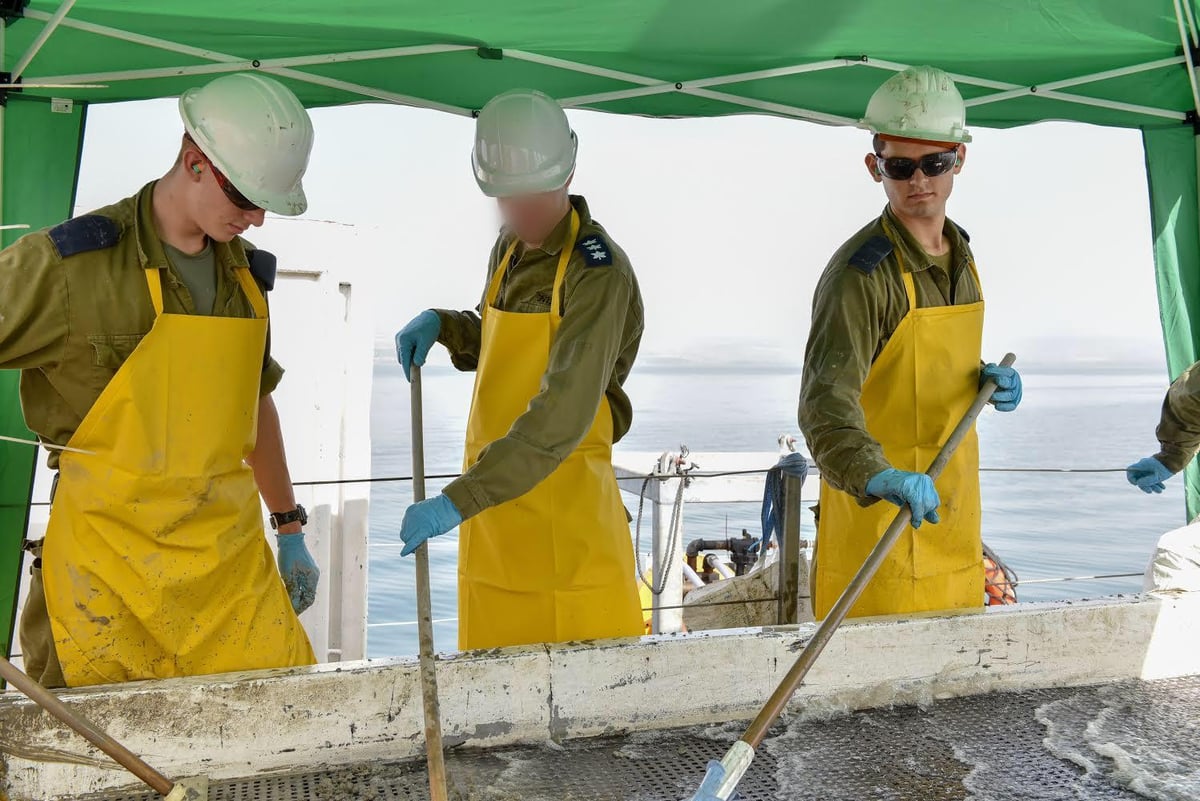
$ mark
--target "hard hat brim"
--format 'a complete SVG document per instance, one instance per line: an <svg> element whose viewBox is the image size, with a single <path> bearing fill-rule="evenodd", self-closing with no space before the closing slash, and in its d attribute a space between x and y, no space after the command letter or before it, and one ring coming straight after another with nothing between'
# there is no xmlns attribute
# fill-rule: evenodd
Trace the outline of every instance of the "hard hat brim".
<svg viewBox="0 0 1200 801"><path fill-rule="evenodd" d="M291 192L283 195L268 195L243 193L250 201L261 208L281 216L293 217L301 215L307 210L307 200L302 185L298 184Z"/></svg>
<svg viewBox="0 0 1200 801"><path fill-rule="evenodd" d="M855 127L883 137L891 137L895 140L902 141L909 141L928 142L936 144L966 144L972 142L972 136L965 129L959 137L950 136L944 131L925 131L909 129L901 131L892 131L882 126L872 124L863 118Z"/></svg>

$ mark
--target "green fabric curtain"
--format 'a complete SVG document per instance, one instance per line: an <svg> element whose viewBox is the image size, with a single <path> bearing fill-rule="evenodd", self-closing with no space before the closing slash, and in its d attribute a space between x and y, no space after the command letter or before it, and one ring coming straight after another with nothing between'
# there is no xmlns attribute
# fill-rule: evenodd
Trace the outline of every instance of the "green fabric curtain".
<svg viewBox="0 0 1200 801"><path fill-rule="evenodd" d="M4 113L3 221L7 224L27 224L36 229L54 224L71 215L85 115L82 107L76 106L71 113L54 113L47 101L12 98ZM16 600L22 562L21 544L26 529L35 460L42 457L36 448L0 441L0 644L10 656ZM18 394L18 372L0 370L0 434L28 440L34 437L24 425ZM4 245L14 242L22 231L5 231Z"/></svg>
<svg viewBox="0 0 1200 801"><path fill-rule="evenodd" d="M1148 130L1143 133L1151 206L1154 239L1155 271L1166 352L1168 376L1172 379L1197 360L1200 349L1200 213L1197 206L1197 140L1190 125L1163 130ZM1191 520L1200 514L1200 472L1194 462L1185 474L1187 519Z"/></svg>
<svg viewBox="0 0 1200 801"><path fill-rule="evenodd" d="M1173 375L1196 358L1200 337L1200 245L1198 239L1196 150L1192 127L1183 117L1195 107L1173 0L842 0L593 0L587 3L544 0L348 0L208 0L79 0L22 73L24 89L10 100L5 133L4 222L47 226L69 215L83 127L81 104L174 96L223 72L262 68L287 83L308 106L406 99L467 115L504 89L531 85L578 106L617 113L670 117L762 112L850 124L860 116L870 95L896 64L931 64L959 74L971 126L1009 127L1053 119L1143 129L1155 229L1156 266L1169 368ZM8 632L18 557L15 552L25 518L33 453L0 445L0 635ZM61 0L37 0L5 30L3 68L10 71L35 42ZM14 376L0 374L0 432L24 437ZM1200 511L1200 477L1193 468L1187 478L1189 515ZM1100 78L1057 88L1086 102L1070 102L1045 84L1102 73ZM52 96L77 101L72 114L55 114L45 101ZM995 102L980 102L988 95L1031 85L1040 89ZM101 88L38 88L37 83L101 84ZM403 57L384 49L427 48ZM738 81L690 84L734 74ZM1180 0L1192 12L1194 0Z"/></svg>

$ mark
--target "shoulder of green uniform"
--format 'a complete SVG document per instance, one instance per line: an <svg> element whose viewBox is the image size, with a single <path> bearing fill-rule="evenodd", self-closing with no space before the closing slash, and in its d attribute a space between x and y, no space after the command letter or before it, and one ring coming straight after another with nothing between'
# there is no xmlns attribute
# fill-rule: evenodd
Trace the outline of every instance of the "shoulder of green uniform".
<svg viewBox="0 0 1200 801"><path fill-rule="evenodd" d="M251 274L260 285L264 291L269 292L273 290L277 275L277 258L273 253L259 248L244 238L238 237L236 241L241 243Z"/></svg>
<svg viewBox="0 0 1200 801"><path fill-rule="evenodd" d="M136 211L135 198L128 198L115 204L73 218L38 233L45 236L61 261L77 256L115 247L132 228Z"/></svg>
<svg viewBox="0 0 1200 801"><path fill-rule="evenodd" d="M591 220L582 225L576 240L574 254L584 269L613 268L625 273L632 273L632 265L626 253L599 224Z"/></svg>
<svg viewBox="0 0 1200 801"><path fill-rule="evenodd" d="M881 218L877 218L857 232L836 251L828 266L828 270L840 270L851 269L870 277L886 259L894 253L895 244L886 236Z"/></svg>

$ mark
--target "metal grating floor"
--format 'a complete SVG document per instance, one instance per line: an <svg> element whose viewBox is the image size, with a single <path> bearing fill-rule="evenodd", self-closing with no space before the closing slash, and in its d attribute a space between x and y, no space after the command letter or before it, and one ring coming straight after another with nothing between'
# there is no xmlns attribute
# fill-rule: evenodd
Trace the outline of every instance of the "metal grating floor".
<svg viewBox="0 0 1200 801"><path fill-rule="evenodd" d="M1062 801L1179 800L1200 798L1200 676L1183 679L988 695L835 716L825 720L794 718L777 726L738 788L743 801ZM517 748L485 752L462 750L448 756L453 799L465 801L681 801L695 791L708 759L719 758L742 730L740 723L572 742L563 747ZM210 801L426 801L429 795L421 762L340 767L300 775L266 776L212 784ZM154 801L154 794L95 796L96 801Z"/></svg>

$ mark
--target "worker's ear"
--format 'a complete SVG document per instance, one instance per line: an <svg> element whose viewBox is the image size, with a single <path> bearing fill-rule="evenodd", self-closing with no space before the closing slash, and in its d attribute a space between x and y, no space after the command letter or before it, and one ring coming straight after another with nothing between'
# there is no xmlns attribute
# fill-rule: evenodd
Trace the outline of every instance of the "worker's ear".
<svg viewBox="0 0 1200 801"><path fill-rule="evenodd" d="M184 171L187 177L195 181L199 181L205 168L203 159L197 151L191 148L186 148L182 155Z"/></svg>
<svg viewBox="0 0 1200 801"><path fill-rule="evenodd" d="M877 157L874 153L870 153L865 156L864 162L867 169L873 180L877 183L881 183L883 179Z"/></svg>
<svg viewBox="0 0 1200 801"><path fill-rule="evenodd" d="M961 172L966 158L966 151L967 149L965 144L960 144L958 147L958 153L956 165L954 169L954 174L957 175Z"/></svg>

